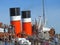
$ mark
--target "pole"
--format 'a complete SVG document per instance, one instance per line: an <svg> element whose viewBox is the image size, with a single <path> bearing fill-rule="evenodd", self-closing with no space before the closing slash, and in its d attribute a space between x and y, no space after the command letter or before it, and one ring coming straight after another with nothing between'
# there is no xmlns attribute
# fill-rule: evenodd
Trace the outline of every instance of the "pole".
<svg viewBox="0 0 60 45"><path fill-rule="evenodd" d="M44 0L42 0L42 4L43 12L43 23L45 26L45 11L44 4Z"/></svg>

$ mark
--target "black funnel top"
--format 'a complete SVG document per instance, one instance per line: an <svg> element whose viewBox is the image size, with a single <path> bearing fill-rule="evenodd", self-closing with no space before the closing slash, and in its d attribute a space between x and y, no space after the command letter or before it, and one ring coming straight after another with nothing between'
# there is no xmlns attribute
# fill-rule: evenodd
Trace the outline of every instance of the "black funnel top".
<svg viewBox="0 0 60 45"><path fill-rule="evenodd" d="M20 15L20 8L10 8L10 16L16 16Z"/></svg>
<svg viewBox="0 0 60 45"><path fill-rule="evenodd" d="M29 11L22 11L22 18L30 18L31 16L31 12Z"/></svg>

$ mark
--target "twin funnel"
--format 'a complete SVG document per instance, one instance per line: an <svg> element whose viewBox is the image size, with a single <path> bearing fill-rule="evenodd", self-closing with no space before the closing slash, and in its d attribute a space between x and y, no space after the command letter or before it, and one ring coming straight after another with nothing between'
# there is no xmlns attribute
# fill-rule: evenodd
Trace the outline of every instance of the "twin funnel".
<svg viewBox="0 0 60 45"><path fill-rule="evenodd" d="M22 30L23 31L24 31L26 35L31 36L32 34L32 30L31 17L31 12L29 11L22 11L22 15L20 15L20 8L10 8L10 21L11 25L15 26L14 27L15 33L17 37L21 37Z"/></svg>

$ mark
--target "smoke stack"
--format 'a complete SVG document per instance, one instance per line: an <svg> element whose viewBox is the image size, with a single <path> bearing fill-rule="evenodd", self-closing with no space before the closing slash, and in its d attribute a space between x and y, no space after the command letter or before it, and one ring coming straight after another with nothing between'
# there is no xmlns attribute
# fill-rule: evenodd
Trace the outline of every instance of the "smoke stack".
<svg viewBox="0 0 60 45"><path fill-rule="evenodd" d="M21 24L21 17L20 12L20 8L10 8L10 22L12 26L14 26L15 33L17 37L18 37L22 36L20 34L22 30L20 29L22 29Z"/></svg>
<svg viewBox="0 0 60 45"><path fill-rule="evenodd" d="M29 11L22 11L22 23L23 31L24 31L26 35L31 36L32 34L32 29L31 18L31 12Z"/></svg>

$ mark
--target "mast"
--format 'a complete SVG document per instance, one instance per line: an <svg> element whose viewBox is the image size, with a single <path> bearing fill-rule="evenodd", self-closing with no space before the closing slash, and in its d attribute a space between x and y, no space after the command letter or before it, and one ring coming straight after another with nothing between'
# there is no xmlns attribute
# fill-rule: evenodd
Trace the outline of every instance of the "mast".
<svg viewBox="0 0 60 45"><path fill-rule="evenodd" d="M45 25L45 11L44 4L44 0L42 0L42 4L43 12L43 25Z"/></svg>

